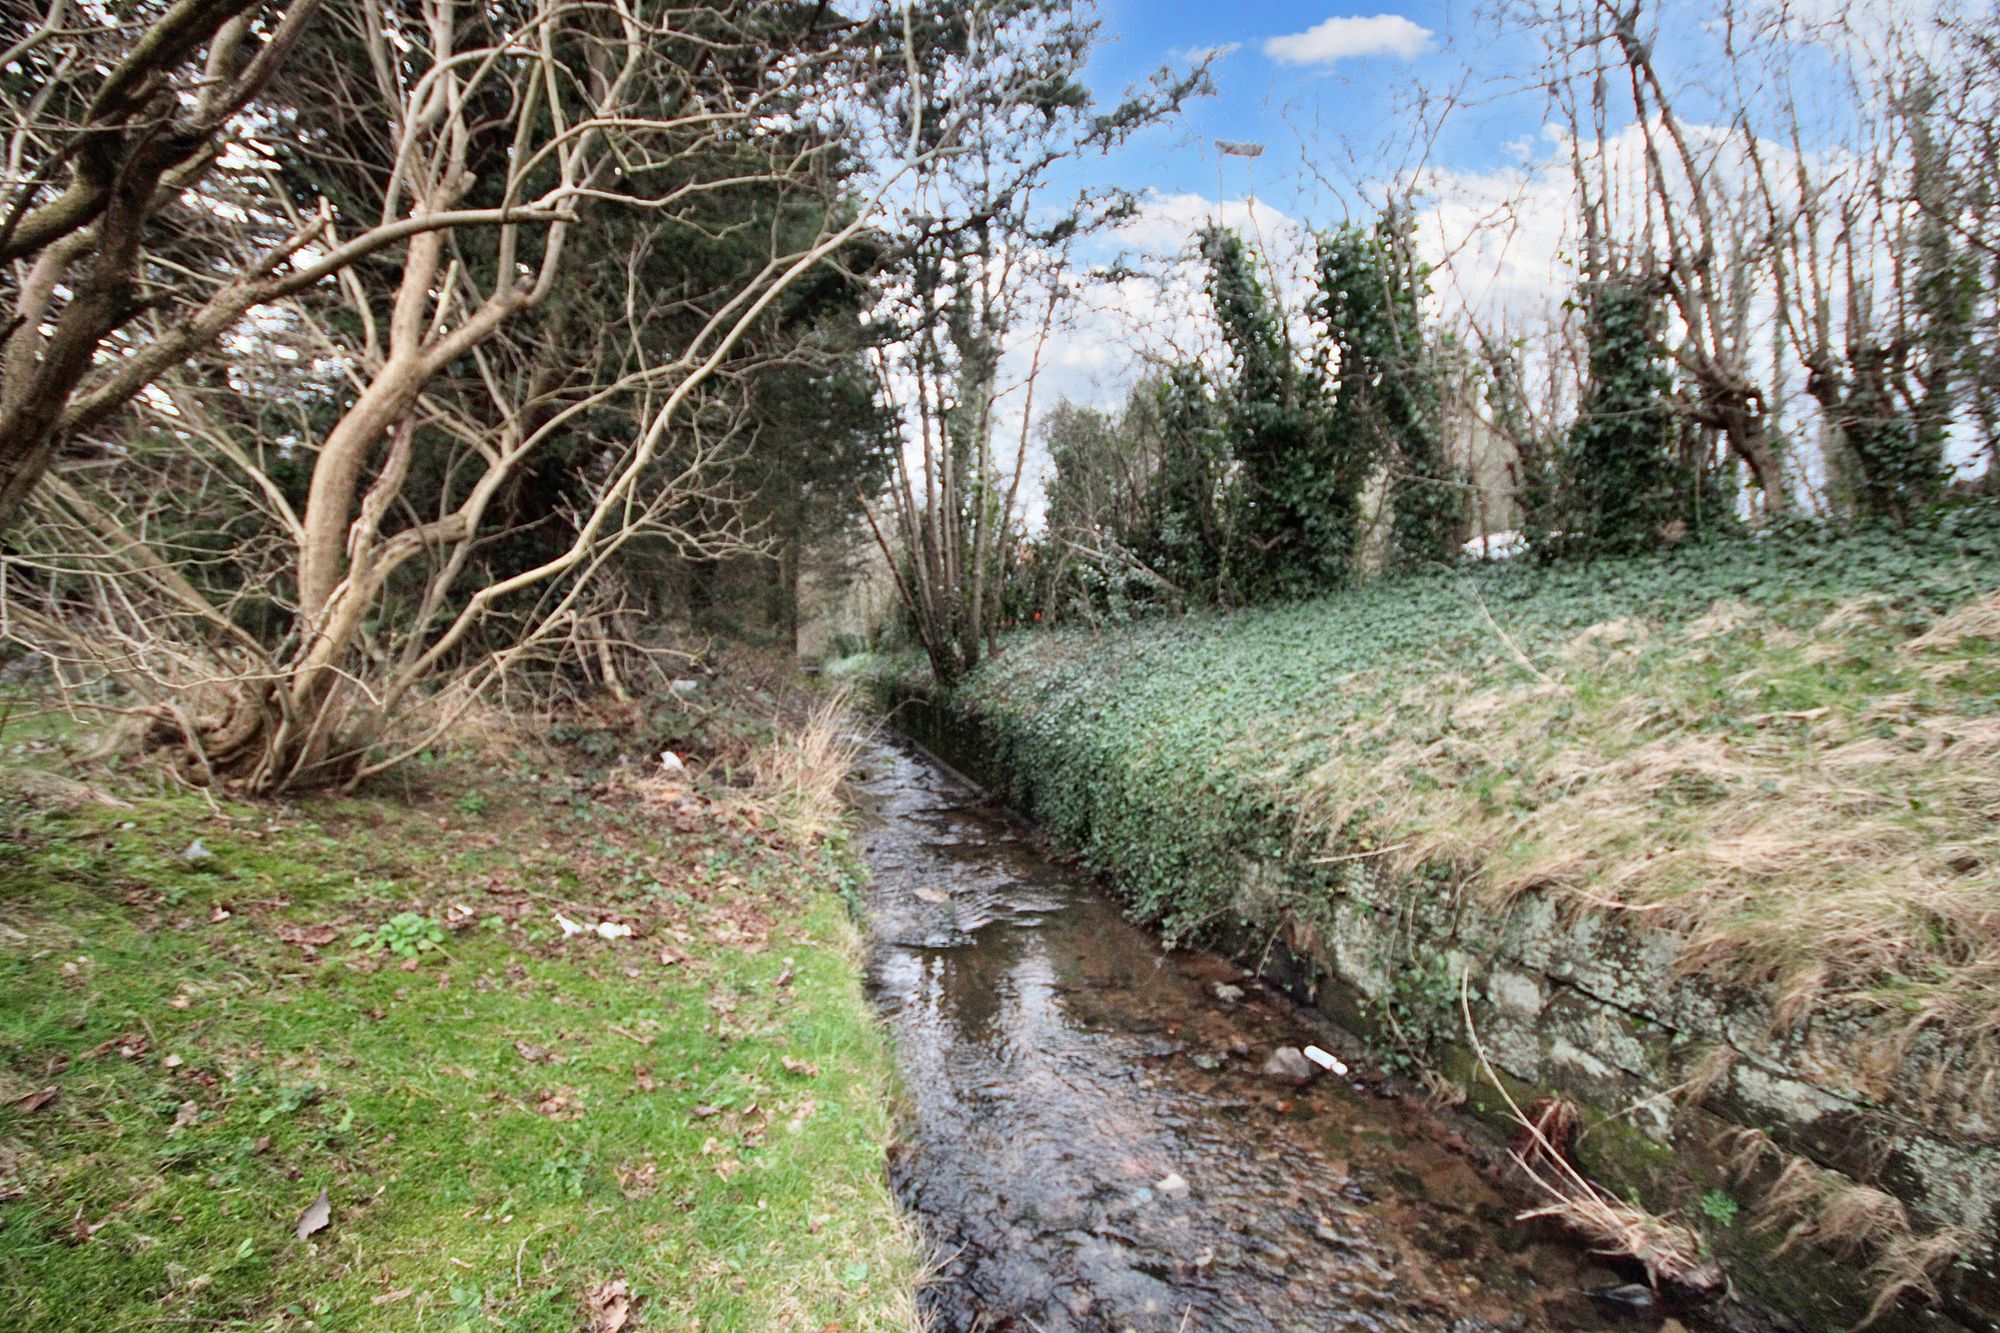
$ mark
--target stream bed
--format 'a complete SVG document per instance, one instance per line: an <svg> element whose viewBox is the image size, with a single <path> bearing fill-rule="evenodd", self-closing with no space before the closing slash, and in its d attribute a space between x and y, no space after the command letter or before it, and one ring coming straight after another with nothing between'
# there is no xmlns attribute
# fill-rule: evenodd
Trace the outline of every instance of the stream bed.
<svg viewBox="0 0 2000 1333"><path fill-rule="evenodd" d="M918 751L876 739L861 757L869 819L869 985L893 1032L913 1118L891 1168L895 1186L940 1258L924 1301L939 1333L1003 1330L1261 1331L1272 1330L1661 1330L1662 1314L1592 1295L1630 1281L1559 1238L1512 1219L1518 1207L1491 1185L1423 1107L1373 1091L1370 1073L1297 1086L1262 1071L1275 1048L1328 1043L1330 1030L1214 954L1163 950L1157 937L1127 921L1095 881L1050 859L1027 828Z"/></svg>

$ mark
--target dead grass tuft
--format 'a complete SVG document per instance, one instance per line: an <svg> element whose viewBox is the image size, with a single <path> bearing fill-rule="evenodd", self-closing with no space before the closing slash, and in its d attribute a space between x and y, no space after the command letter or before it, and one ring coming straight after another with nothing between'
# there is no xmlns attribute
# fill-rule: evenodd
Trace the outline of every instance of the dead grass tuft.
<svg viewBox="0 0 2000 1333"><path fill-rule="evenodd" d="M1656 1216L1599 1188L1585 1176L1572 1157L1581 1117L1572 1103L1561 1097L1546 1099L1525 1113L1493 1069L1472 1018L1469 973L1460 979L1460 1007L1467 1038L1483 1071L1520 1129L1510 1153L1524 1176L1547 1201L1518 1215L1519 1220L1551 1219L1587 1242L1597 1254L1631 1259L1642 1265L1653 1288L1673 1290L1685 1298L1703 1302L1726 1292L1728 1279L1718 1263L1704 1255L1700 1237L1687 1227Z"/></svg>
<svg viewBox="0 0 2000 1333"><path fill-rule="evenodd" d="M1944 617L1904 646L1909 653L1943 652L1959 648L1968 639L2000 641L2000 591L1973 602Z"/></svg>
<svg viewBox="0 0 2000 1333"><path fill-rule="evenodd" d="M832 693L814 704L795 725L787 726L775 740L757 750L750 761L754 784L741 798L764 814L764 818L788 840L809 847L840 827L847 816L844 788L861 744L847 692Z"/></svg>
<svg viewBox="0 0 2000 1333"><path fill-rule="evenodd" d="M1801 1157L1785 1157L1762 1135L1739 1160L1744 1176L1772 1156L1784 1160L1779 1175L1765 1195L1756 1229L1767 1233L1785 1228L1778 1254L1806 1242L1848 1261L1865 1261L1874 1298L1861 1326L1871 1324L1910 1291L1936 1300L1938 1275L1969 1251L1973 1237L1962 1228L1946 1227L1925 1234L1915 1229L1902 1203L1882 1190L1819 1167Z"/></svg>
<svg viewBox="0 0 2000 1333"><path fill-rule="evenodd" d="M1737 1054L1734 1048L1724 1043L1718 1042L1710 1047L1691 1067L1687 1077L1670 1092L1680 1104L1691 1105L1700 1103L1727 1079L1736 1062Z"/></svg>
<svg viewBox="0 0 2000 1333"><path fill-rule="evenodd" d="M1756 618L1757 612L1752 606L1738 599L1722 599L1713 603L1705 613L1687 624L1678 636L1684 642L1697 642L1732 634Z"/></svg>

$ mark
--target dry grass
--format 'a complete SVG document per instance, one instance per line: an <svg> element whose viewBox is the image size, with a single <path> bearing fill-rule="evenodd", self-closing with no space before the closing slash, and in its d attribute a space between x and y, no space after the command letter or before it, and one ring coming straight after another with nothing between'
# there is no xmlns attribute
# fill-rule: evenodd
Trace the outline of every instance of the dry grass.
<svg viewBox="0 0 2000 1333"><path fill-rule="evenodd" d="M1755 1228L1765 1233L1784 1232L1776 1253L1782 1253L1800 1244L1810 1244L1847 1260L1864 1263L1874 1298L1861 1326L1867 1327L1911 1291L1935 1301L1937 1276L1968 1251L1974 1238L1961 1228L1945 1227L1925 1234L1914 1227L1902 1202L1880 1189L1782 1152L1762 1133L1750 1131L1740 1135L1734 1165L1739 1177L1747 1177L1763 1164L1774 1161L1780 1166L1760 1205Z"/></svg>
<svg viewBox="0 0 2000 1333"><path fill-rule="evenodd" d="M1470 873L1496 907L1532 892L1554 893L1581 907L1621 911L1682 936L1681 966L1727 983L1770 990L1781 1027L1833 1008L1865 1017L1871 1037L1839 1060L1864 1092L1912 1086L1911 1053L1924 1048L1932 1066L1917 1073L1963 1103L1991 1097L2000 1076L2000 720L1957 680L1928 671L1948 656L1961 663L2000 631L2000 597L1987 597L1900 641L1869 602L1844 607L1802 632L1737 603L1722 603L1674 635L1624 618L1575 636L1561 652L1562 677L1477 688L1464 675L1421 680L1338 742L1334 756L1309 776L1308 822L1332 853L1360 826L1388 849L1380 862L1403 873L1440 862Z"/></svg>
<svg viewBox="0 0 2000 1333"><path fill-rule="evenodd" d="M1670 1289L1685 1299L1705 1301L1727 1291L1727 1277L1719 1264L1704 1254L1700 1237L1688 1227L1657 1216L1602 1189L1587 1178L1572 1156L1580 1117L1573 1104L1559 1097L1537 1104L1532 1113L1524 1112L1494 1070L1479 1037L1471 1010L1469 974L1461 977L1459 1002L1465 1030L1479 1064L1520 1129L1511 1154L1526 1179L1546 1201L1517 1215L1519 1220L1550 1219L1584 1240L1598 1254L1638 1261L1655 1290Z"/></svg>
<svg viewBox="0 0 2000 1333"><path fill-rule="evenodd" d="M848 694L841 690L814 702L794 725L787 726L777 738L752 754L753 785L744 798L788 839L807 846L843 826L848 808L843 791L861 744Z"/></svg>

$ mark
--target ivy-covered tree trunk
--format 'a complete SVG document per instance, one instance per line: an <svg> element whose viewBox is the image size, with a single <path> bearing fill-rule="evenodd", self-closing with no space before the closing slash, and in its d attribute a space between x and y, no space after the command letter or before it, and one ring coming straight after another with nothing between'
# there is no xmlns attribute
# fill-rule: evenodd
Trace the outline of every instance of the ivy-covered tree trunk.
<svg viewBox="0 0 2000 1333"><path fill-rule="evenodd" d="M1640 278L1611 276L1588 291L1588 379L1563 462L1566 508L1564 548L1588 554L1628 553L1654 549L1676 524L1690 523L1696 516L1694 497L1699 478L1684 467L1678 455L1672 376L1664 334L1664 313L1657 285Z"/></svg>
<svg viewBox="0 0 2000 1333"><path fill-rule="evenodd" d="M1471 484L1465 469L1451 458L1443 432L1440 373L1418 304L1427 290L1428 271L1414 253L1410 213L1392 206L1370 232L1352 225L1320 237L1318 314L1338 370L1338 391L1333 429L1358 454L1383 461L1389 470L1391 568L1412 570L1455 559L1467 534L1471 509Z"/></svg>

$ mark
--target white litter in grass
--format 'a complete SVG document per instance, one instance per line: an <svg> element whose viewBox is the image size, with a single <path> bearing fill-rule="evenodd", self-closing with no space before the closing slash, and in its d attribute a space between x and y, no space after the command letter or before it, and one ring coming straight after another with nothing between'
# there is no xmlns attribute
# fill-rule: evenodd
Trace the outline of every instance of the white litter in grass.
<svg viewBox="0 0 2000 1333"><path fill-rule="evenodd" d="M627 924L608 921L601 921L588 927L570 919L560 912L555 912L553 918L562 931L564 939L591 932L606 940L633 937L634 928Z"/></svg>
<svg viewBox="0 0 2000 1333"><path fill-rule="evenodd" d="M1337 1076L1345 1076L1349 1071L1347 1066L1331 1054L1316 1046L1308 1045L1303 1048L1303 1054L1315 1064Z"/></svg>

